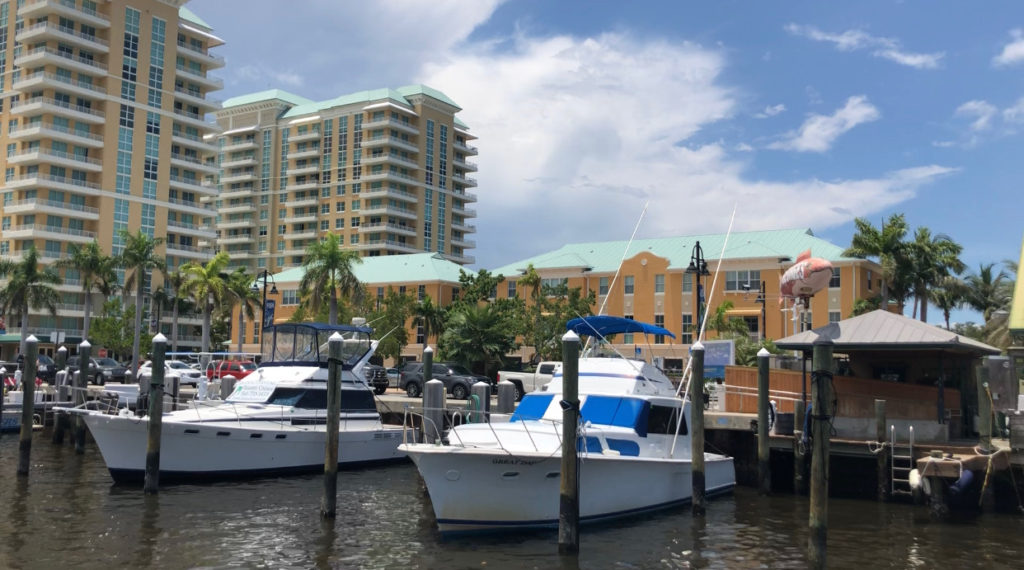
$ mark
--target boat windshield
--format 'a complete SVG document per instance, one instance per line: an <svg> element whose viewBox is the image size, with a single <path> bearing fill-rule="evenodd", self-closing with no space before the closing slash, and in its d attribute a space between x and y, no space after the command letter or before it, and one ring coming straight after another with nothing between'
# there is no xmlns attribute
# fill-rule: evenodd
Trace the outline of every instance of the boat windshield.
<svg viewBox="0 0 1024 570"><path fill-rule="evenodd" d="M337 332L342 338L342 361L349 366L356 364L371 348L369 329L344 325L331 326L320 324L292 324L288 323L265 328L263 333L262 360L264 364L300 363L327 366L329 349L328 342L330 337Z"/></svg>

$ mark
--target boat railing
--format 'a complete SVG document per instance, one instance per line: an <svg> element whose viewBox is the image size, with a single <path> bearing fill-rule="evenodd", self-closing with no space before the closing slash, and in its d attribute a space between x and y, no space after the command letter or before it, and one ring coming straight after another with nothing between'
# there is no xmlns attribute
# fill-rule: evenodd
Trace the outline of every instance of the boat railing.
<svg viewBox="0 0 1024 570"><path fill-rule="evenodd" d="M496 426L510 425L511 414L476 410L466 410L459 408L430 408L406 406L403 415L403 443L409 443L411 432L413 439L418 429L446 445L465 447L483 447L478 443L464 441L456 429L445 429L449 417L452 428L467 424L478 424L488 426L497 448L512 454L516 451L505 448L503 438ZM559 419L536 418L525 421L517 421L517 432L525 433L534 452L542 451L538 438L542 435L550 436L552 431L558 442L558 450L562 443L562 431L560 427L563 422ZM430 417L436 414L427 413L441 411L445 418L444 425L439 425ZM534 433L539 425L552 426L550 433L545 429L544 433Z"/></svg>

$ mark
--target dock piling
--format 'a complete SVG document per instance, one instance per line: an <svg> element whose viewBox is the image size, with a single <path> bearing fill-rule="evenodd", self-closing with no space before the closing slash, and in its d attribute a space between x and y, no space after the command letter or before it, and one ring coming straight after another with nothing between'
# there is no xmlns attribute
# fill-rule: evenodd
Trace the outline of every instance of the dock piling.
<svg viewBox="0 0 1024 570"><path fill-rule="evenodd" d="M764 347L757 352L758 372L758 479L759 494L764 495L770 494L771 489L770 456L768 421L769 413L769 360L770 354Z"/></svg>
<svg viewBox="0 0 1024 570"><path fill-rule="evenodd" d="M982 365L976 368L978 375L978 413L979 423L978 427L979 441L979 449L982 454L989 454L992 452L992 444L991 440L992 430L992 411L991 398L989 390L989 371L988 366Z"/></svg>
<svg viewBox="0 0 1024 570"><path fill-rule="evenodd" d="M80 366L74 377L74 400L76 407L84 405L86 398L89 364L91 360L91 345L87 340L83 340L79 345L78 355ZM84 454L86 425L82 416L76 416L75 419L73 436L75 447L76 454Z"/></svg>
<svg viewBox="0 0 1024 570"><path fill-rule="evenodd" d="M827 568L828 495L829 489L828 481L830 448L830 433L833 409L832 394L832 363L833 343L830 339L820 337L813 344L812 400L813 404L810 424L812 436L811 481L809 525L810 529L808 550L810 565L814 568Z"/></svg>
<svg viewBox="0 0 1024 570"><path fill-rule="evenodd" d="M705 348L699 341L691 347L691 376L690 380L691 430L692 516L704 516L706 509L706 501L705 492L706 488L705 473L704 448L705 439L704 432L704 366Z"/></svg>
<svg viewBox="0 0 1024 570"><path fill-rule="evenodd" d="M68 402L71 392L70 388L71 380L66 372L67 350L66 346L60 346L56 352L55 363L55 381L57 389L57 400L61 402ZM54 428L52 436L52 444L63 444L70 417L67 413L56 413L54 421Z"/></svg>
<svg viewBox="0 0 1024 570"><path fill-rule="evenodd" d="M510 414L514 411L515 405L515 385L508 381L500 381L497 387L497 412L503 414Z"/></svg>
<svg viewBox="0 0 1024 570"><path fill-rule="evenodd" d="M892 487L890 465L890 457L893 449L887 444L886 400L876 399L874 403L875 407L876 431L876 442L878 449L876 456L877 486L877 501L887 501L890 497Z"/></svg>
<svg viewBox="0 0 1024 570"><path fill-rule="evenodd" d="M424 414L421 429L421 441L428 443L440 443L444 437L446 398L446 392L443 382L439 380L430 380L424 385L423 402Z"/></svg>
<svg viewBox="0 0 1024 570"><path fill-rule="evenodd" d="M33 425L33 418L35 403L35 383L38 354L38 340L34 335L30 335L25 341L24 368L22 376L22 407L19 446L19 460L17 470L17 476L27 477L29 473Z"/></svg>
<svg viewBox="0 0 1024 570"><path fill-rule="evenodd" d="M579 550L579 522L580 512L578 478L579 463L578 458L577 435L579 416L579 406L578 385L580 338L570 330L562 338L563 389L561 405L563 412L559 522L558 540L559 554L577 554Z"/></svg>
<svg viewBox="0 0 1024 570"><path fill-rule="evenodd" d="M470 416L473 423L490 423L490 384L486 382L480 381L473 384L471 388L471 395L476 396L478 408ZM471 405L467 407L472 407L472 403Z"/></svg>
<svg viewBox="0 0 1024 570"><path fill-rule="evenodd" d="M152 341L151 375L150 379L149 418L147 437L146 465L144 479L144 494L154 494L158 492L159 486L160 455L161 443L164 383L165 377L165 357L167 345L167 339L161 334L157 334Z"/></svg>
<svg viewBox="0 0 1024 570"><path fill-rule="evenodd" d="M793 469L794 473L793 486L795 495L803 495L807 493L806 458L806 450L803 444L804 431L803 428L806 410L804 402L797 401L794 405L793 457L794 461Z"/></svg>
<svg viewBox="0 0 1024 570"><path fill-rule="evenodd" d="M342 349L343 337L335 331L330 337L328 342L329 360L328 371L326 425L323 496L321 506L321 517L334 519L336 515L337 497L337 480L339 457L340 401L341 394L342 356Z"/></svg>

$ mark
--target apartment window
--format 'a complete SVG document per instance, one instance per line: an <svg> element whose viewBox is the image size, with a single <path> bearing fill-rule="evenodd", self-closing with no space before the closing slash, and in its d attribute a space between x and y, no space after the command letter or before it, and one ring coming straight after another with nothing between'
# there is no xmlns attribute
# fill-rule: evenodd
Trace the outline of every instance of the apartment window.
<svg viewBox="0 0 1024 570"><path fill-rule="evenodd" d="M630 344L634 343L634 337L633 333L624 333L622 342L625 344ZM632 320L634 319L633 315L624 315L624 319Z"/></svg>
<svg viewBox="0 0 1024 570"><path fill-rule="evenodd" d="M320 222L320 229L321 231L325 231L329 230L329 220L324 220Z"/></svg>
<svg viewBox="0 0 1024 570"><path fill-rule="evenodd" d="M840 268L832 268L832 275L829 284L829 288L840 288L841 284L840 275Z"/></svg>
<svg viewBox="0 0 1024 570"><path fill-rule="evenodd" d="M335 229L344 229L344 219L342 218L337 218L335 221Z"/></svg>
<svg viewBox="0 0 1024 570"><path fill-rule="evenodd" d="M607 295L609 287L609 277L605 276L604 277L600 277L599 282L599 289L598 294L604 296L602 295Z"/></svg>
<svg viewBox="0 0 1024 570"><path fill-rule="evenodd" d="M682 314L681 341L684 344L693 344L693 314Z"/></svg>
<svg viewBox="0 0 1024 570"><path fill-rule="evenodd" d="M418 326L416 330L416 343L422 345L426 343L425 331L423 326Z"/></svg>
<svg viewBox="0 0 1024 570"><path fill-rule="evenodd" d="M321 212L319 212L323 215L329 214L330 212L329 207L330 209L330 204L328 203L323 203L325 204L321 204Z"/></svg>
<svg viewBox="0 0 1024 570"><path fill-rule="evenodd" d="M736 271L726 271L725 291L737 291L760 290L760 283L761 279L759 270L740 270Z"/></svg>
<svg viewBox="0 0 1024 570"><path fill-rule="evenodd" d="M335 211L338 213L341 213L345 212L346 206L345 202L337 202Z"/></svg>
<svg viewBox="0 0 1024 570"><path fill-rule="evenodd" d="M656 274L655 277L655 293L664 293L665 281L665 274Z"/></svg>
<svg viewBox="0 0 1024 570"><path fill-rule="evenodd" d="M624 277L624 293L627 295L632 295L634 292L634 286L635 280L634 276L630 275Z"/></svg>
<svg viewBox="0 0 1024 570"><path fill-rule="evenodd" d="M872 281L873 275L871 270L868 270L866 274L867 278L867 290L872 290Z"/></svg>
<svg viewBox="0 0 1024 570"><path fill-rule="evenodd" d="M297 290L282 290L281 303L283 305L299 305L299 295Z"/></svg>
<svg viewBox="0 0 1024 570"><path fill-rule="evenodd" d="M664 327L664 315L655 315L655 325L657 326ZM661 334L656 334L654 342L656 344L665 344L665 335Z"/></svg>
<svg viewBox="0 0 1024 570"><path fill-rule="evenodd" d="M419 285L418 288L417 298L419 301L423 301L426 296L425 285Z"/></svg>
<svg viewBox="0 0 1024 570"><path fill-rule="evenodd" d="M511 299L517 297L516 286L516 281L511 280L507 282L507 297Z"/></svg>
<svg viewBox="0 0 1024 570"><path fill-rule="evenodd" d="M829 311L828 314L829 323L836 323L842 320L840 311Z"/></svg>
<svg viewBox="0 0 1024 570"><path fill-rule="evenodd" d="M694 280L693 279L693 274L689 273L683 273L682 289L682 293L692 293L693 291Z"/></svg>

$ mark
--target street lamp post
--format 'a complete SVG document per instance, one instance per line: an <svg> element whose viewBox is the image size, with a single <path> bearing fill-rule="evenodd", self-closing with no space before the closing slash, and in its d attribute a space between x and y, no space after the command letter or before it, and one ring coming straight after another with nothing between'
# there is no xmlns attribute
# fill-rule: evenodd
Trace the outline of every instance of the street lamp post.
<svg viewBox="0 0 1024 570"><path fill-rule="evenodd" d="M696 275L696 281L697 301L696 314L697 340L700 341L700 336L703 314L703 308L704 296L701 283L701 276L710 276L701 246L699 241L697 241L692 251L690 263L686 270L687 273Z"/></svg>
<svg viewBox="0 0 1024 570"><path fill-rule="evenodd" d="M761 323L759 329L759 340L764 340L766 336L766 283L762 280L760 284L760 292L755 302L761 303Z"/></svg>
<svg viewBox="0 0 1024 570"><path fill-rule="evenodd" d="M271 293L275 294L279 293L272 275L265 269L259 272L256 277L252 286L253 290L258 290L256 283L258 281L262 281L262 296L260 322L259 333L259 343L262 344L262 330L267 324L267 279L269 278L272 284Z"/></svg>

